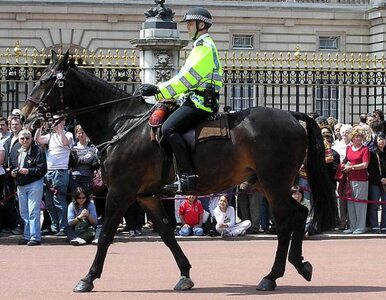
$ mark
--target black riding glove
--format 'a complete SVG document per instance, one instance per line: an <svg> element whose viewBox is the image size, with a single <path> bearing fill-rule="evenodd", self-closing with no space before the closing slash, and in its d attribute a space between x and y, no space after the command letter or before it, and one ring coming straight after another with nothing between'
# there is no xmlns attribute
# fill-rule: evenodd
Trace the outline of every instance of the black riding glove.
<svg viewBox="0 0 386 300"><path fill-rule="evenodd" d="M150 84L142 84L141 88L142 90L142 95L145 96L151 96L155 95L159 93L159 90L157 86Z"/></svg>

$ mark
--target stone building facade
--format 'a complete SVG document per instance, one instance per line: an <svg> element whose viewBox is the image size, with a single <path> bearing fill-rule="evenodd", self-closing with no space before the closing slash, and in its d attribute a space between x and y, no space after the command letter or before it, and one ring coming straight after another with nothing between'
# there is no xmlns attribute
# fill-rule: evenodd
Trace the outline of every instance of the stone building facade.
<svg viewBox="0 0 386 300"><path fill-rule="evenodd" d="M385 49L386 11L383 0L341 0L263 1L243 0L239 1L209 0L205 1L195 0L194 5L206 7L212 12L215 24L211 29L220 51L295 52L295 46L299 45L301 51L310 52L328 51L346 53L383 53ZM18 39L23 48L42 50L55 47L87 49L87 51L105 49L133 49L130 40L138 38L145 11L154 6L154 0L79 0L65 1L53 0L31 1L23 0L2 0L0 4L0 51L13 47ZM181 20L185 11L192 5L192 1L182 0L167 0L166 4L175 12L175 21ZM185 26L178 26L183 38L187 39Z"/></svg>
<svg viewBox="0 0 386 300"><path fill-rule="evenodd" d="M385 109L386 99L383 84L385 75L384 60L386 33L386 0L289 0L285 1L269 0L264 1L250 0L229 1L225 0L195 0L193 6L205 6L212 14L214 23L210 31L227 66L252 66L255 78L261 68L270 67L280 69L283 62L288 64L288 69L294 68L294 80L276 87L272 80L259 85L259 79L253 78L256 86L228 85L221 100L224 105L232 103L233 108L240 109L253 105L274 105L280 102L280 108L304 111L316 110L322 113L353 121L362 113L377 108ZM130 53L134 48L132 41L138 39L142 24L145 20L144 12L155 6L155 0L72 0L67 1L53 0L1 0L0 5L0 64L7 64L7 54L12 53L17 43L19 54L46 51L50 49L78 49L79 53L97 54L111 50L107 56L113 57L122 52ZM362 70L371 66L373 72L369 78L370 85L366 82L354 92L349 86L343 86L335 81L323 84L323 75L305 87L300 87L295 81L305 75L317 60L317 68L328 68L335 63L337 71L347 66ZM166 0L165 4L175 12L174 21L179 22L188 8L192 6L193 1L183 0ZM0 80L4 96L7 100L7 111L15 105L14 99L20 90L4 89L6 73ZM189 39L184 24L178 24L181 39ZM377 69L381 70L379 83L374 88L370 77L379 73ZM266 70L263 77L272 76L274 71ZM283 98L288 98L288 104L282 106ZM236 77L244 76L242 70ZM298 78L297 71L304 72ZM275 96L267 94L275 90ZM8 108L10 98L13 104ZM293 100L295 91L297 101Z"/></svg>

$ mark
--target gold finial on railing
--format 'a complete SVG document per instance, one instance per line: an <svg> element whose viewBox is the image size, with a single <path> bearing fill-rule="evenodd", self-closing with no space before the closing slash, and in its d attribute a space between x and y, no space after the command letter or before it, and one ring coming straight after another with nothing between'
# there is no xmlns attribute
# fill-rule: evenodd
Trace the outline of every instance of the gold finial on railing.
<svg viewBox="0 0 386 300"><path fill-rule="evenodd" d="M95 51L96 50L92 49L89 56L90 60L90 63L93 67L95 64Z"/></svg>
<svg viewBox="0 0 386 300"><path fill-rule="evenodd" d="M328 69L331 69L331 53L328 53L327 56L327 65Z"/></svg>
<svg viewBox="0 0 386 300"><path fill-rule="evenodd" d="M323 63L325 60L323 56L323 53L320 53L320 57L319 60L320 64L320 68L323 69Z"/></svg>
<svg viewBox="0 0 386 300"><path fill-rule="evenodd" d="M104 55L103 57L103 52L100 48L99 53L99 55L97 57L99 61L99 65L102 66L103 65L103 61Z"/></svg>
<svg viewBox="0 0 386 300"><path fill-rule="evenodd" d="M240 55L240 67L243 68L243 63L244 59L243 52L241 52Z"/></svg>
<svg viewBox="0 0 386 300"><path fill-rule="evenodd" d="M259 52L256 52L256 59L255 57L256 64L257 69L259 67L259 63L260 59L259 56Z"/></svg>
<svg viewBox="0 0 386 300"><path fill-rule="evenodd" d="M34 51L33 52L32 56L33 60L32 62L35 66L37 63L37 59L39 55L39 54L36 48L32 50Z"/></svg>
<svg viewBox="0 0 386 300"><path fill-rule="evenodd" d="M343 53L342 57L343 67L345 70L347 67L347 60L346 53Z"/></svg>
<svg viewBox="0 0 386 300"><path fill-rule="evenodd" d="M273 69L275 67L275 63L276 59L275 56L275 52L272 52L271 54L272 58L271 56L272 66Z"/></svg>
<svg viewBox="0 0 386 300"><path fill-rule="evenodd" d="M374 54L373 59L373 65L372 66L373 68L377 68L377 54Z"/></svg>
<svg viewBox="0 0 386 300"><path fill-rule="evenodd" d="M231 58L232 62L232 68L236 67L235 66L235 60L236 60L235 56L235 52L232 52L232 60Z"/></svg>
<svg viewBox="0 0 386 300"><path fill-rule="evenodd" d="M121 59L121 55L119 54L119 50L117 49L116 48L114 57L115 59L115 65L118 66L119 66L119 63Z"/></svg>
<svg viewBox="0 0 386 300"><path fill-rule="evenodd" d="M59 48L57 53L58 57L58 59L61 59L63 56L63 52L62 48Z"/></svg>
<svg viewBox="0 0 386 300"><path fill-rule="evenodd" d="M88 57L86 49L84 49L83 48L81 57L82 61L82 65L87 65L87 61L86 63Z"/></svg>
<svg viewBox="0 0 386 300"><path fill-rule="evenodd" d="M14 50L15 59L15 63L18 64L19 62L19 57L21 54L20 42L17 40L15 44L15 46L13 50Z"/></svg>
<svg viewBox="0 0 386 300"><path fill-rule="evenodd" d="M41 64L44 64L47 57L47 55L44 48L43 48L40 55L41 57ZM52 63L51 60L50 63Z"/></svg>
<svg viewBox="0 0 386 300"><path fill-rule="evenodd" d="M351 65L351 69L354 69L354 63L355 61L353 52L352 54L351 52L349 61Z"/></svg>
<svg viewBox="0 0 386 300"><path fill-rule="evenodd" d="M106 57L107 59L107 65L109 66L111 65L111 61L113 57L111 54L111 50L109 49L108 48Z"/></svg>
<svg viewBox="0 0 386 300"><path fill-rule="evenodd" d="M336 53L334 61L335 63L335 69L338 69L339 67L339 55L340 54Z"/></svg>
<svg viewBox="0 0 386 300"><path fill-rule="evenodd" d="M281 51L279 54L279 67L282 68L283 66L283 54Z"/></svg>
<svg viewBox="0 0 386 300"><path fill-rule="evenodd" d="M291 53L289 52L287 52L287 56L285 60L287 61L287 68L290 68L291 64Z"/></svg>
<svg viewBox="0 0 386 300"><path fill-rule="evenodd" d="M358 63L358 69L361 69L362 68L363 58L362 60L362 55L363 54L359 53L357 61Z"/></svg>
<svg viewBox="0 0 386 300"><path fill-rule="evenodd" d="M294 58L295 58L296 65L297 69L299 67L299 63L301 59L301 57L300 48L298 44L295 48Z"/></svg>
<svg viewBox="0 0 386 300"><path fill-rule="evenodd" d="M251 52L248 52L248 68L251 68Z"/></svg>
<svg viewBox="0 0 386 300"><path fill-rule="evenodd" d="M264 64L264 68L267 68L267 54L265 51L263 54L264 58L263 59Z"/></svg>
<svg viewBox="0 0 386 300"><path fill-rule="evenodd" d="M382 53L381 58L381 65L382 71L384 68L384 64L385 62L384 57L384 53Z"/></svg>
<svg viewBox="0 0 386 300"><path fill-rule="evenodd" d="M136 66L137 63L136 60L137 59L136 52L135 50L132 50L132 56L131 54L130 58L132 61L132 66Z"/></svg>
<svg viewBox="0 0 386 300"><path fill-rule="evenodd" d="M26 65L28 65L28 56L29 58L28 50L29 49L25 48L24 55L23 55L25 60L24 63Z"/></svg>
<svg viewBox="0 0 386 300"><path fill-rule="evenodd" d="M75 64L76 65L78 65L80 56L79 55L79 50L77 49L75 49L73 57Z"/></svg>
<svg viewBox="0 0 386 300"><path fill-rule="evenodd" d="M313 51L311 60L312 64L312 68L315 69L316 67L316 53L314 52Z"/></svg>
<svg viewBox="0 0 386 300"><path fill-rule="evenodd" d="M227 67L228 57L228 52L225 52L224 57L224 67Z"/></svg>
<svg viewBox="0 0 386 300"><path fill-rule="evenodd" d="M127 50L125 49L123 52L123 64L124 66L128 66L128 58L129 58L127 54Z"/></svg>
<svg viewBox="0 0 386 300"><path fill-rule="evenodd" d="M304 64L304 66L307 70L308 66L308 54L306 51L304 54L304 60L303 58Z"/></svg>
<svg viewBox="0 0 386 300"><path fill-rule="evenodd" d="M370 60L368 52L365 57L365 61L366 69L369 69L370 65Z"/></svg>
<svg viewBox="0 0 386 300"><path fill-rule="evenodd" d="M5 52L7 53L5 54L6 60L6 64L9 64L10 63L10 59L11 55L9 47L8 49L7 47Z"/></svg>

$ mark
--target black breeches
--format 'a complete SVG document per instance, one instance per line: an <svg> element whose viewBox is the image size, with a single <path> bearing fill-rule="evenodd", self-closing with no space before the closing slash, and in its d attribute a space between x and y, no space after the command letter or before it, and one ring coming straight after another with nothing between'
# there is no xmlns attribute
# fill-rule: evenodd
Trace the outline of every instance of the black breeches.
<svg viewBox="0 0 386 300"><path fill-rule="evenodd" d="M191 100L187 100L185 103L174 112L168 118L164 123L161 128L162 134L166 139L174 133L182 134L192 128L198 123L206 119L209 115L211 114L203 110L196 108L194 104Z"/></svg>

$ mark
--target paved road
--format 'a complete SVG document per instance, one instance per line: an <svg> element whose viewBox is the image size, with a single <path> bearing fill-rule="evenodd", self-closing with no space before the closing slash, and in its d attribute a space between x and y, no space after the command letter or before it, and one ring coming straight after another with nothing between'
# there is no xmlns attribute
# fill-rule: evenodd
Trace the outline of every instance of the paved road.
<svg viewBox="0 0 386 300"><path fill-rule="evenodd" d="M355 240L309 240L305 242L304 255L314 266L313 282L308 283L297 274L292 265L288 265L285 277L278 280L278 287L275 292L263 293L255 290L256 285L270 269L277 241L271 240L213 240L181 241L180 244L190 260L193 267L191 274L196 286L191 292L176 293L172 289L178 279L178 270L168 249L160 242L116 242L110 248L102 278L95 281L95 290L90 294L74 294L72 289L79 279L87 272L96 250L94 246L75 247L59 244L48 244L34 247L10 245L0 245L0 283L1 299L180 299L194 299L313 299L386 299L386 277L385 273L386 259L386 239L374 238Z"/></svg>

